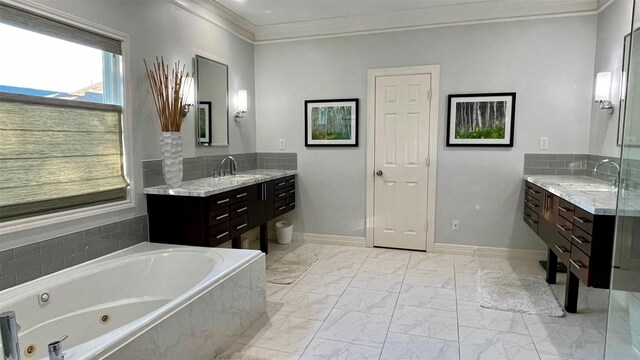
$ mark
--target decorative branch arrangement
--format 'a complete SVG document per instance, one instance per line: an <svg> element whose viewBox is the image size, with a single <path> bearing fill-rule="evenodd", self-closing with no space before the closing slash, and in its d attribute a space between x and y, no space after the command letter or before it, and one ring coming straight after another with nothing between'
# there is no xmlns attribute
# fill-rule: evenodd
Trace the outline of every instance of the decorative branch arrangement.
<svg viewBox="0 0 640 360"><path fill-rule="evenodd" d="M180 62L175 63L173 68L169 73L169 66L164 63L163 57L156 57L156 62L152 64L151 70L147 65L146 59L143 59L146 71L152 92L156 109L160 122L162 132L180 132L183 119L186 114L185 110L186 106L185 102L191 85L192 78L189 74L185 72L185 65L180 66Z"/></svg>

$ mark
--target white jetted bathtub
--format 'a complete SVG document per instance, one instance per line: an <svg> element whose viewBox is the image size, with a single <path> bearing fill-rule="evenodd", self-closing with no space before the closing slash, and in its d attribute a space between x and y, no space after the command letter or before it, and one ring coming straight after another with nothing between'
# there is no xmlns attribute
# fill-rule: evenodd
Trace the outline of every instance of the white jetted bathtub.
<svg viewBox="0 0 640 360"><path fill-rule="evenodd" d="M213 355L226 349L247 328L265 312L265 257L260 251L192 247L147 243L143 243L103 257L0 292L0 312L14 310L20 328L19 337L22 359L48 359L47 344L69 335L63 343L65 360L88 359L211 359Z"/></svg>

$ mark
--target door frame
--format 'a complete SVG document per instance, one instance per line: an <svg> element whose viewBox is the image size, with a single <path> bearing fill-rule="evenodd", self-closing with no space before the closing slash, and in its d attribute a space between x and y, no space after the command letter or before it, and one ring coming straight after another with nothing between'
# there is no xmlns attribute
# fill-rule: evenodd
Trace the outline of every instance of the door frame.
<svg viewBox="0 0 640 360"><path fill-rule="evenodd" d="M429 119L429 135L430 139L428 152L429 166L425 168L428 183L427 194L428 198L427 205L427 237L426 252L433 252L435 245L435 220L436 186L437 153L438 143L438 125L439 85L440 65L425 65L419 66L372 69L368 69L367 100L367 143L366 166L366 247L374 247L374 215L375 168L375 112L376 78L384 76L431 74L431 97Z"/></svg>

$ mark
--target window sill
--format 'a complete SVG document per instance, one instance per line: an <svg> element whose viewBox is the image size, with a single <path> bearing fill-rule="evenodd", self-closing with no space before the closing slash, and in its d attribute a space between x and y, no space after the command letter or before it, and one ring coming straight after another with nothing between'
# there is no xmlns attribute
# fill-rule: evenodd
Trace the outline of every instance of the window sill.
<svg viewBox="0 0 640 360"><path fill-rule="evenodd" d="M114 212L122 210L133 209L136 205L129 194L129 199L122 201L112 203L81 208L49 214L14 220L0 223L0 236L27 230L32 230L38 228L61 223Z"/></svg>

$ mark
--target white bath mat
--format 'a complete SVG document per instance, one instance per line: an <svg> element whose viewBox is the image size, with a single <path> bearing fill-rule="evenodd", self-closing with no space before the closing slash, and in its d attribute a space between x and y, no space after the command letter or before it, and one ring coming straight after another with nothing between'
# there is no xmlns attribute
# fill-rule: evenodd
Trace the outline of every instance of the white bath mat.
<svg viewBox="0 0 640 360"><path fill-rule="evenodd" d="M305 273L318 259L318 255L313 253L311 254L305 254L291 253L286 255L280 260L272 264L267 267L267 282L275 284L286 285L293 283Z"/></svg>
<svg viewBox="0 0 640 360"><path fill-rule="evenodd" d="M554 296L550 287L543 278L534 276L518 275L505 274L501 272L487 271L481 271L478 275L478 283L479 303L481 307L492 309L536 315L558 317L564 316L564 312L560 305Z"/></svg>

